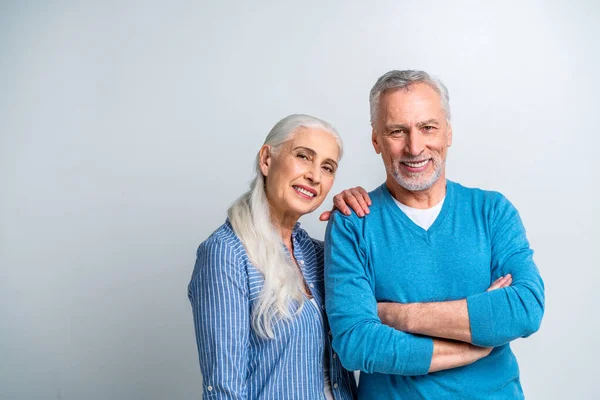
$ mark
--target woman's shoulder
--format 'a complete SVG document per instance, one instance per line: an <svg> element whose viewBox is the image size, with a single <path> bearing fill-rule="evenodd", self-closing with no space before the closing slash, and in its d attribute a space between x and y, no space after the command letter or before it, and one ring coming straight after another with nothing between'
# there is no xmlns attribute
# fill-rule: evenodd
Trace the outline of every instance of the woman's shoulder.
<svg viewBox="0 0 600 400"><path fill-rule="evenodd" d="M237 258L246 254L244 247L239 238L235 233L228 220L219 227L204 241L199 245L197 252L197 257L222 257L227 256Z"/></svg>
<svg viewBox="0 0 600 400"><path fill-rule="evenodd" d="M324 241L316 239L311 237L298 223L294 231L295 236L298 241L304 244L308 244L318 250L322 250L324 247Z"/></svg>
<svg viewBox="0 0 600 400"><path fill-rule="evenodd" d="M196 260L188 288L188 295L190 299L198 298L213 292L217 293L225 287L229 290L233 288L240 288L246 291L247 283L245 268L247 257L244 247L229 223L226 222L218 228L198 247Z"/></svg>

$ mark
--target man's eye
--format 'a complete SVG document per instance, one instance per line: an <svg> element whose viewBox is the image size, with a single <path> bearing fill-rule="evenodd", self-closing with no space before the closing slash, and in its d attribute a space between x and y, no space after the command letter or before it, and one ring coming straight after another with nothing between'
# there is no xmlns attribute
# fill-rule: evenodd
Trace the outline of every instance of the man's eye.
<svg viewBox="0 0 600 400"><path fill-rule="evenodd" d="M422 129L427 132L431 132L435 130L436 128L433 126L424 126Z"/></svg>

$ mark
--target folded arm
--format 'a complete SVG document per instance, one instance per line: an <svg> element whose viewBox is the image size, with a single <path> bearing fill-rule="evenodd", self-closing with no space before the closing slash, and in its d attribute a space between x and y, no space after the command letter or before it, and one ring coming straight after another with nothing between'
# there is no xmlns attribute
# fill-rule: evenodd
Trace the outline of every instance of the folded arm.
<svg viewBox="0 0 600 400"><path fill-rule="evenodd" d="M429 373L458 367L470 364L490 354L492 348L475 346L467 343L441 339L433 339L434 348Z"/></svg>
<svg viewBox="0 0 600 400"><path fill-rule="evenodd" d="M247 348L249 337L249 307L246 278L240 267L234 249L226 244L215 240L203 244L198 251L195 270L188 288L188 294L193 311L200 366L203 378L203 398L230 400L247 398L246 378L247 370Z"/></svg>
<svg viewBox="0 0 600 400"><path fill-rule="evenodd" d="M338 354L342 363L347 369L390 374L407 375L419 375L469 364L489 354L490 349L484 349L466 344L419 336L397 330L382 323L377 314L377 303L373 292L371 275L368 271L363 243L360 236L350 220L335 212L327 230L325 244L325 262L326 306L333 337L333 347Z"/></svg>
<svg viewBox="0 0 600 400"><path fill-rule="evenodd" d="M544 309L544 286L538 270L532 259L533 252L529 247L524 228L516 210L503 196L492 221L491 243L492 247L492 261L491 270L493 278L499 277L486 292L455 301L405 304L389 303L379 303L380 315L383 321L399 330L428 336L452 339L489 347L500 346L520 337L527 337L539 329Z"/></svg>
<svg viewBox="0 0 600 400"><path fill-rule="evenodd" d="M468 343L472 342L468 309L466 299L453 301L421 303L410 303L406 304L385 302L378 303L378 315L383 323L402 331L434 337L450 339ZM489 291L510 286L513 277L509 274L498 279L486 290Z"/></svg>

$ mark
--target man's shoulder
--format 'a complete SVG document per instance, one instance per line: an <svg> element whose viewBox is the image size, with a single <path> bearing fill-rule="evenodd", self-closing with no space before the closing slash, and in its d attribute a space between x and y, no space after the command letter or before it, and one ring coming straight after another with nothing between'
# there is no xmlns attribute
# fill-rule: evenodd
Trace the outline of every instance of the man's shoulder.
<svg viewBox="0 0 600 400"><path fill-rule="evenodd" d="M369 195L372 201L374 206L377 208L381 208L382 206L385 202L384 201L386 196L391 196L389 192L385 183L383 183L377 187L373 190L369 192Z"/></svg>
<svg viewBox="0 0 600 400"><path fill-rule="evenodd" d="M384 226L387 226L393 212L396 206L391 197L391 196L384 183L368 193L372 203L369 207L369 214L360 217L355 212L351 210L350 215L345 215L338 210L333 212L325 234L325 245L329 244L332 235L337 236L341 233L342 237L346 237L350 240L356 241L360 238L366 238L371 236L369 233L375 232L380 233Z"/></svg>
<svg viewBox="0 0 600 400"><path fill-rule="evenodd" d="M490 202L505 201L506 197L501 193L497 191L475 187L468 187L459 183L448 180L448 187L452 188L455 197L461 201L468 200L468 199L485 201L486 202Z"/></svg>
<svg viewBox="0 0 600 400"><path fill-rule="evenodd" d="M478 188L467 187L457 183L448 181L449 186L453 192L453 205L454 212L460 215L468 216L479 215L483 218L489 220L494 220L500 216L513 214L517 212L513 204L501 192Z"/></svg>
<svg viewBox="0 0 600 400"><path fill-rule="evenodd" d="M390 195L384 183L368 193L372 203L369 207L369 214L363 217L360 217L350 208L350 215L343 214L337 209L332 213L331 220L336 224L347 224L353 226L362 226L367 221L374 218L377 215L381 214L382 210L385 209L387 201L385 197Z"/></svg>

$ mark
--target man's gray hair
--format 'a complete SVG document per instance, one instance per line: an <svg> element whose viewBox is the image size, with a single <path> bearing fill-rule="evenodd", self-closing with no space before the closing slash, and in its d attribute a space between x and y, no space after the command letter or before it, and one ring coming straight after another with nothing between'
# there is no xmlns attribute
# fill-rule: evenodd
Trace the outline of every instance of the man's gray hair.
<svg viewBox="0 0 600 400"><path fill-rule="evenodd" d="M443 108L447 121L450 122L451 117L448 88L438 79L431 76L425 71L413 70L393 70L386 73L379 78L371 90L369 98L371 123L374 125L378 117L381 94L388 90L405 89L412 85L419 83L423 83L428 85L438 93L441 99Z"/></svg>

